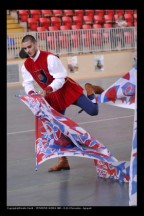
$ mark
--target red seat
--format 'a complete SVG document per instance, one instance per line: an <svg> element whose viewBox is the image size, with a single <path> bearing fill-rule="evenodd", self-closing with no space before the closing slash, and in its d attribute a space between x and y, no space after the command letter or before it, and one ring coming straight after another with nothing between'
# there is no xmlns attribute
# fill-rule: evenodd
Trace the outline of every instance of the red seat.
<svg viewBox="0 0 144 216"><path fill-rule="evenodd" d="M46 31L48 29L46 27L42 26L38 26L37 29L38 32Z"/></svg>
<svg viewBox="0 0 144 216"><path fill-rule="evenodd" d="M87 33L83 33L82 35L82 39L84 46L89 47L91 42L91 37L88 31Z"/></svg>
<svg viewBox="0 0 144 216"><path fill-rule="evenodd" d="M65 16L73 16L74 15L73 10L63 10L64 17Z"/></svg>
<svg viewBox="0 0 144 216"><path fill-rule="evenodd" d="M39 32L39 37L41 40L45 40L47 37L47 31L46 33L47 29L48 28L42 27L37 27L37 32Z"/></svg>
<svg viewBox="0 0 144 216"><path fill-rule="evenodd" d="M38 21L34 18L28 18L27 22L27 26L30 31L37 31L38 23Z"/></svg>
<svg viewBox="0 0 144 216"><path fill-rule="evenodd" d="M132 21L127 21L128 25L128 27L130 27L134 26L134 22Z"/></svg>
<svg viewBox="0 0 144 216"><path fill-rule="evenodd" d="M60 28L60 30L69 30L72 29L68 27L70 26L65 25L61 25Z"/></svg>
<svg viewBox="0 0 144 216"><path fill-rule="evenodd" d="M61 49L67 48L68 46L68 42L67 35L59 35L59 44Z"/></svg>
<svg viewBox="0 0 144 216"><path fill-rule="evenodd" d="M132 15L133 14L133 10L125 10L125 14L131 14Z"/></svg>
<svg viewBox="0 0 144 216"><path fill-rule="evenodd" d="M51 20L51 24L58 27L60 30L61 20L59 17L52 17L50 18Z"/></svg>
<svg viewBox="0 0 144 216"><path fill-rule="evenodd" d="M113 16L111 15L104 15L104 22L107 23L112 23L113 21Z"/></svg>
<svg viewBox="0 0 144 216"><path fill-rule="evenodd" d="M19 10L17 11L18 13L18 19L22 22L27 22L28 17L29 19L29 14L28 10Z"/></svg>
<svg viewBox="0 0 144 216"><path fill-rule="evenodd" d="M133 15L131 14L126 13L128 14L124 14L124 17L126 21L131 20L133 20Z"/></svg>
<svg viewBox="0 0 144 216"><path fill-rule="evenodd" d="M41 16L41 11L39 10L30 10L29 14L30 12L30 17L33 18L37 19L35 20L39 20L39 19Z"/></svg>
<svg viewBox="0 0 144 216"><path fill-rule="evenodd" d="M134 21L137 21L137 13L134 13L133 15Z"/></svg>
<svg viewBox="0 0 144 216"><path fill-rule="evenodd" d="M79 35L77 34L72 34L71 37L72 47L77 48L80 46L80 42Z"/></svg>
<svg viewBox="0 0 144 216"><path fill-rule="evenodd" d="M77 16L73 16L72 20L73 18L73 24L78 25L79 25L81 29L83 23L82 18L83 17Z"/></svg>
<svg viewBox="0 0 144 216"><path fill-rule="evenodd" d="M113 19L115 20L113 21L117 21L119 16L119 14L114 14Z"/></svg>
<svg viewBox="0 0 144 216"><path fill-rule="evenodd" d="M51 35L47 37L48 50L55 49L56 49L56 46L55 39L54 35Z"/></svg>
<svg viewBox="0 0 144 216"><path fill-rule="evenodd" d="M56 31L60 29L56 26L50 26L48 27L49 31Z"/></svg>
<svg viewBox="0 0 144 216"><path fill-rule="evenodd" d="M102 25L100 24L93 24L92 27L94 29L98 28L102 28Z"/></svg>
<svg viewBox="0 0 144 216"><path fill-rule="evenodd" d="M109 31L105 31L104 33L103 31L102 38L103 36L103 41L105 44L109 43L110 36Z"/></svg>
<svg viewBox="0 0 144 216"><path fill-rule="evenodd" d="M70 29L72 25L72 18L68 16L63 16L62 18L62 22L63 24L68 26Z"/></svg>
<svg viewBox="0 0 144 216"><path fill-rule="evenodd" d="M113 11L115 10L105 10L105 14L108 15L112 15L113 16L115 12Z"/></svg>
<svg viewBox="0 0 144 216"><path fill-rule="evenodd" d="M132 34L131 32L130 32L124 32L124 38L125 44L132 44L132 39L133 41Z"/></svg>
<svg viewBox="0 0 144 216"><path fill-rule="evenodd" d="M97 33L92 33L92 40L94 45L99 46L101 45L101 37L102 39L101 34L100 32L95 32Z"/></svg>
<svg viewBox="0 0 144 216"><path fill-rule="evenodd" d="M83 24L85 25L82 25L82 29L91 29L91 25L87 24Z"/></svg>
<svg viewBox="0 0 144 216"><path fill-rule="evenodd" d="M42 17L51 17L52 15L52 10L41 10Z"/></svg>
<svg viewBox="0 0 144 216"><path fill-rule="evenodd" d="M93 23L93 19L92 16L83 16L83 23L86 24L92 24Z"/></svg>
<svg viewBox="0 0 144 216"><path fill-rule="evenodd" d="M105 11L103 10L95 10L95 15L101 15L103 18Z"/></svg>
<svg viewBox="0 0 144 216"><path fill-rule="evenodd" d="M103 28L112 28L112 24L110 23L104 23Z"/></svg>
<svg viewBox="0 0 144 216"><path fill-rule="evenodd" d="M91 43L91 41L92 35L91 37L92 31L90 30L91 28L92 27L87 27L83 30L82 34L82 38L84 46L88 47L87 46L89 47Z"/></svg>
<svg viewBox="0 0 144 216"><path fill-rule="evenodd" d="M124 14L124 17L126 21L128 24L128 26L133 26L133 15L131 14Z"/></svg>
<svg viewBox="0 0 144 216"><path fill-rule="evenodd" d="M93 19L94 15L94 10L85 10L85 16L91 16Z"/></svg>
<svg viewBox="0 0 144 216"><path fill-rule="evenodd" d="M104 22L104 19L102 15L94 15L94 23L97 24L101 24L101 26Z"/></svg>
<svg viewBox="0 0 144 216"><path fill-rule="evenodd" d="M78 16L83 17L84 15L84 10L74 10L75 17L76 16Z"/></svg>
<svg viewBox="0 0 144 216"><path fill-rule="evenodd" d="M50 25L50 19L46 17L41 17L39 20L40 25L41 27L45 27L47 30Z"/></svg>
<svg viewBox="0 0 144 216"><path fill-rule="evenodd" d="M124 10L115 10L115 14L119 14L124 15Z"/></svg>
<svg viewBox="0 0 144 216"><path fill-rule="evenodd" d="M61 10L52 10L53 14L53 16L58 16L59 17L63 16L63 11Z"/></svg>
<svg viewBox="0 0 144 216"><path fill-rule="evenodd" d="M71 28L72 30L76 30L81 29L80 25L72 25Z"/></svg>

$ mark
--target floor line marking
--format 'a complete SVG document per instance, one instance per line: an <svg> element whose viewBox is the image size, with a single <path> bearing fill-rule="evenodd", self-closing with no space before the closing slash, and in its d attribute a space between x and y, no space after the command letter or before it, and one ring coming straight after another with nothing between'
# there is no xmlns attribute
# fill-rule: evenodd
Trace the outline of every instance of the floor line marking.
<svg viewBox="0 0 144 216"><path fill-rule="evenodd" d="M130 115L130 116L116 117L114 118L104 119L93 121L91 121L79 123L77 124L87 124L91 123L100 122L112 120L122 119L125 118L134 117L134 115Z"/></svg>
<svg viewBox="0 0 144 216"><path fill-rule="evenodd" d="M99 122L108 121L120 119L134 117L134 115L132 115L128 116L116 117L114 118L104 119L93 121L83 122L77 124L81 125L86 124ZM36 130L33 129L31 130L23 131L13 132L7 133L7 135L18 134L30 132L34 132Z"/></svg>

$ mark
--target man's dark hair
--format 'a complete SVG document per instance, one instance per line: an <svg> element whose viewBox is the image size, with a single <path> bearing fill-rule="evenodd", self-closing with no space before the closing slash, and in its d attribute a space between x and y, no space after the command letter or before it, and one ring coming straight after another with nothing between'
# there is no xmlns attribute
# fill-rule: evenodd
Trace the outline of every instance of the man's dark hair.
<svg viewBox="0 0 144 216"><path fill-rule="evenodd" d="M26 58L30 57L28 55L24 50L24 48L22 48L19 53L19 57L23 59Z"/></svg>
<svg viewBox="0 0 144 216"><path fill-rule="evenodd" d="M34 43L36 42L36 38L35 40L34 36L30 35L25 35L22 40L22 43L29 41L29 40Z"/></svg>

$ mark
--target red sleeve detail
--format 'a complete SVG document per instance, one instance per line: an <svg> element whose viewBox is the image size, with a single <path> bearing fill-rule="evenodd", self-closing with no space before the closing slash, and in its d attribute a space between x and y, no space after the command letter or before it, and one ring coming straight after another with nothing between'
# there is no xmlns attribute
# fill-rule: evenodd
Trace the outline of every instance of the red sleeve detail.
<svg viewBox="0 0 144 216"><path fill-rule="evenodd" d="M28 95L30 95L34 93L36 93L32 90L28 92Z"/></svg>
<svg viewBox="0 0 144 216"><path fill-rule="evenodd" d="M49 91L47 92L52 92L53 90L51 86L47 86L44 90Z"/></svg>

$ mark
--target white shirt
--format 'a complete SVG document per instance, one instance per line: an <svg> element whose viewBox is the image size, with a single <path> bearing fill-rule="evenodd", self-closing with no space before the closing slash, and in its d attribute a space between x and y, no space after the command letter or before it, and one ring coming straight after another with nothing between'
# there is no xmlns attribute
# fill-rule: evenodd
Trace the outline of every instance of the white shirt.
<svg viewBox="0 0 144 216"><path fill-rule="evenodd" d="M119 20L121 21L117 20L116 23L117 23L117 27L126 27L127 26L127 22L124 20Z"/></svg>
<svg viewBox="0 0 144 216"><path fill-rule="evenodd" d="M58 57L55 56L50 54L47 58L48 69L51 76L53 76L54 80L52 82L49 86L51 86L53 90L53 92L59 89L63 86L65 82L65 78L67 77L67 72L61 61ZM22 85L24 88L27 95L29 91L33 91L36 92L33 84L34 82L34 80L32 76L25 67L23 63L21 70L22 72L22 76L23 80ZM36 61L40 53L40 50L38 50L36 56L33 58L31 58L35 61Z"/></svg>

